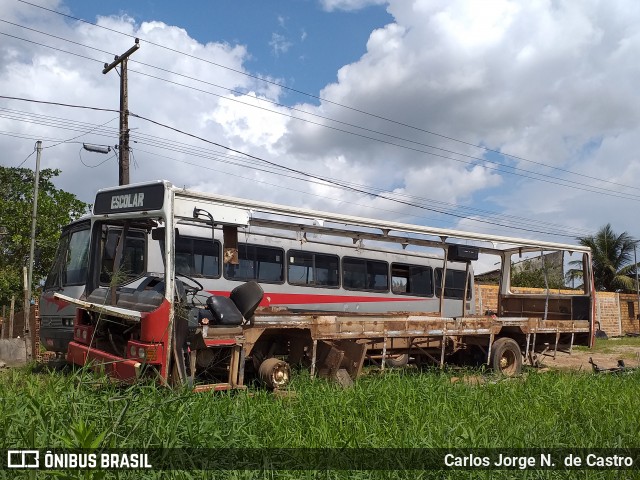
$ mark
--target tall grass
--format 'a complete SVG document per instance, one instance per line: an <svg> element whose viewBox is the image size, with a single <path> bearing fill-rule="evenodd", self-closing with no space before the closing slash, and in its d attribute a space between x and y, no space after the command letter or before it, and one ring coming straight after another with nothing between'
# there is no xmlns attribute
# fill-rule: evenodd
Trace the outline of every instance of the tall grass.
<svg viewBox="0 0 640 480"><path fill-rule="evenodd" d="M640 448L639 389L640 374L606 375L549 372L529 374L520 378L508 380L491 379L478 385L452 381L449 373L398 371L364 376L350 389L344 390L330 383L301 374L295 375L288 396L277 396L262 390L212 394L195 394L186 390L171 390L146 384L124 387L84 372L71 374L41 373L13 369L0 375L0 448L213 448L500 448L556 447L585 448ZM292 478L430 478L430 472L339 472L275 472L266 470L260 472L242 471L218 473L226 478L274 478L285 476ZM566 472L548 471L513 472L475 471L472 478L525 478L566 478ZM215 472L174 472L145 472L146 478L211 478ZM580 471L580 478L624 478L612 471ZM471 478L469 471L442 471L436 478ZM106 472L107 478L142 478L140 472ZM49 478L51 473L39 472L37 478ZM85 478L97 478L98 471ZM5 478L16 478L5 471Z"/></svg>
<svg viewBox="0 0 640 480"><path fill-rule="evenodd" d="M640 345L640 337L615 337L617 338L603 339L596 338L594 346L591 348L584 346L579 346L573 347L579 351L583 351L595 353L611 353L617 351L621 348L626 346L639 347Z"/></svg>

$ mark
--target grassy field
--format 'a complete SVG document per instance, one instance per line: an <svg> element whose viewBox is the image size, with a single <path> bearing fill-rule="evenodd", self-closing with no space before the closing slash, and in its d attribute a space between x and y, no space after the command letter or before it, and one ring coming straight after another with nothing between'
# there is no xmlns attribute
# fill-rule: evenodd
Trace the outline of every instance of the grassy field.
<svg viewBox="0 0 640 480"><path fill-rule="evenodd" d="M506 380L488 377L482 382L451 381L453 376L460 377L460 372L418 372L409 370L380 373L373 371L360 379L352 389L343 390L325 381L297 374L286 396L255 389L236 393L202 394L164 389L150 384L123 387L86 373L33 373L28 369L14 369L0 373L0 443L3 448L151 448L178 449L210 455L236 455L244 449L290 449L295 454L312 449L344 449L372 454L370 449L437 448L439 453L467 448L493 448L506 451L512 448L640 448L640 371L621 375L527 371L521 378ZM212 472L175 471L131 472L74 472L65 478L122 478L515 478L638 478L640 470L626 472L587 470L569 472L549 470L504 471L488 470L443 470L437 473L417 470L379 471L280 471L266 470ZM24 478L51 478L52 472L32 473ZM3 478L15 478L14 472L0 471Z"/></svg>
<svg viewBox="0 0 640 480"><path fill-rule="evenodd" d="M635 347L640 347L640 337L616 337L618 338L606 339L596 339L594 347L590 348L582 346L576 346L575 349L581 351L590 351L594 353L611 353L616 351L622 347L628 346Z"/></svg>

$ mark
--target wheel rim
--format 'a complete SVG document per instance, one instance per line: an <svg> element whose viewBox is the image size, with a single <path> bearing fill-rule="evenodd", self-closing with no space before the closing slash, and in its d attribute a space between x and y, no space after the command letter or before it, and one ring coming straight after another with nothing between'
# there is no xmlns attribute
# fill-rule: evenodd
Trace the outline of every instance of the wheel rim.
<svg viewBox="0 0 640 480"><path fill-rule="evenodd" d="M272 385L275 387L281 387L289 383L289 373L287 368L283 368L282 364L275 368L271 374L272 380Z"/></svg>
<svg viewBox="0 0 640 480"><path fill-rule="evenodd" d="M508 375L515 373L516 369L516 358L515 353L509 350L505 350L502 354L499 360L499 368L501 372Z"/></svg>
<svg viewBox="0 0 640 480"><path fill-rule="evenodd" d="M259 376L263 383L269 388L281 388L287 385L290 380L290 369L288 364L284 361L279 360L275 358L271 358L264 361L259 368Z"/></svg>

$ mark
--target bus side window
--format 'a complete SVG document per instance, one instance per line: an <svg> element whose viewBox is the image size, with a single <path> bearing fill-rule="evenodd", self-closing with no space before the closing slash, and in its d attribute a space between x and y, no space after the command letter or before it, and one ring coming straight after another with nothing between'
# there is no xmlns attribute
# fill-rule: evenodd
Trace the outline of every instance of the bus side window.
<svg viewBox="0 0 640 480"><path fill-rule="evenodd" d="M175 241L175 251L174 255L175 263L175 272L179 274L183 274L196 277L213 278L220 278L220 255L221 245L218 240L205 239L185 236L178 236ZM160 238L160 245L161 252L164 260L165 247L164 238Z"/></svg>
<svg viewBox="0 0 640 480"><path fill-rule="evenodd" d="M385 262L359 258L345 257L342 264L343 280L343 287L347 289L384 292L388 291L388 264Z"/></svg>
<svg viewBox="0 0 640 480"><path fill-rule="evenodd" d="M465 279L465 271L455 270L447 268L446 272L444 297L447 298L458 299L462 299L464 295ZM435 288L436 296L440 296L442 280L442 269L437 267L435 274ZM467 295L467 300L471 300L471 292L473 288L471 277L471 274L469 276Z"/></svg>
<svg viewBox="0 0 640 480"><path fill-rule="evenodd" d="M394 263L392 266L392 290L394 294L406 295L429 296L433 296L433 287L432 268L427 266L411 265L407 265Z"/></svg>
<svg viewBox="0 0 640 480"><path fill-rule="evenodd" d="M293 285L312 286L335 287L339 286L338 270L339 262L339 257L335 255L324 254L307 251L295 250L289 250L287 255L288 257L288 277L289 283Z"/></svg>
<svg viewBox="0 0 640 480"><path fill-rule="evenodd" d="M225 277L232 280L238 280L242 281L253 280L263 283L282 283L284 280L284 250L279 248L261 246L257 245L243 244L238 244L238 253L239 265L225 264Z"/></svg>

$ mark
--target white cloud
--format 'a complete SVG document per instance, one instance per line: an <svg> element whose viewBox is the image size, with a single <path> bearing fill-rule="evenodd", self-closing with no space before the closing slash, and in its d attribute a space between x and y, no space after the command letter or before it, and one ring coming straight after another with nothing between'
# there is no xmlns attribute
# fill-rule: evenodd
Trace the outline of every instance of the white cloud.
<svg viewBox="0 0 640 480"><path fill-rule="evenodd" d="M639 196L640 164L635 141L640 135L640 98L636 93L640 67L640 3L629 1L548 2L425 0L391 0L384 2L395 21L371 33L363 57L337 71L335 81L318 93L328 101L294 107L311 114L266 104L260 99L279 99L281 89L211 64L221 64L245 72L250 53L244 45L199 42L185 29L155 21L138 24L128 17L100 17L98 23L207 60L210 64L161 49L144 41L129 63L130 111L296 170L303 170L410 200L433 199L461 207L456 212L471 215L464 207L497 208L500 213L530 218L568 228L593 230L606 223L640 237L631 214L637 202L581 190L497 172L489 161L497 159L527 176L559 177ZM502 227L464 221L357 193L268 173L269 166L226 153L223 149L132 118L132 146L139 169L131 171L134 182L163 177L181 185L291 204L373 216L498 232ZM97 59L93 62L6 37L0 47L0 90L7 95L118 109L118 78L114 71L102 76L102 64L132 46L132 39L84 24L68 23L34 9L22 10L10 3L0 6L1 17L111 52L104 54L17 29L13 33ZM34 138L70 139L91 129L68 123L104 124L118 115L2 100L0 107L56 118L27 123L0 115L0 130L29 137L29 141L0 134L0 149L9 153L1 162L14 167L32 151ZM81 166L78 143L44 150L42 166L63 168L60 186L89 200L96 189L118 183L113 161L92 170ZM113 145L117 142L116 121L77 140ZM356 0L324 0L324 9L356 10L378 1ZM506 159L429 132L500 150L522 157ZM274 34L270 44L275 54L284 54L292 46L285 36ZM93 157L85 151L83 159L94 166L105 158ZM188 85L191 89L154 79L147 74ZM181 74L177 75L138 64L136 60ZM63 9L59 1L47 0L47 8ZM289 115L308 118L313 124L292 119ZM565 170L582 172L583 176L570 176ZM231 93L218 85L248 94ZM501 216L503 224L514 221Z"/></svg>
<svg viewBox="0 0 640 480"><path fill-rule="evenodd" d="M287 52L293 44L283 35L274 32L269 43L274 55L278 56L282 54Z"/></svg>
<svg viewBox="0 0 640 480"><path fill-rule="evenodd" d="M357 10L373 5L381 5L387 3L387 0L319 0L322 6L326 11L341 10L352 11Z"/></svg>
<svg viewBox="0 0 640 480"><path fill-rule="evenodd" d="M460 179L454 192L432 190L435 198L452 200L491 198L509 213L541 220L551 216L562 226L562 212L570 212L568 223L592 230L611 220L631 232L635 227L624 213L636 203L533 180L534 174L519 171L523 176L505 175L496 189L495 171L472 183L462 181L473 167L417 151L422 149L468 162L482 163L470 158L430 150L423 143L475 157L496 158L488 153L426 133L434 132L511 153L534 162L514 159L500 160L516 168L531 170L554 182L555 176L605 188L619 188L598 179L616 179L624 171L626 184L638 184L638 155L635 148L616 149L615 158L604 152L620 136L638 137L639 98L635 92L639 69L634 59L640 49L640 9L634 2L619 2L614 9L607 2L517 2L413 1L391 0L388 9L396 21L371 33L365 55L358 61L340 69L337 82L326 87L320 95L336 103L322 102L316 110L325 116L370 129L366 136L380 137L369 131L381 131L415 143L384 136L385 140L410 147L405 150L303 124L291 124L290 150L311 159L326 152L345 155L356 170L375 169L379 174L378 184L399 184L414 194L427 191L414 184L421 171L427 171L437 185L446 185L449 170L457 171ZM584 173L594 172L590 178L570 175L541 164ZM338 102L377 115L372 117L336 106ZM396 160L396 169L385 169L384 162L391 154ZM395 119L411 128L384 121L380 117ZM627 166L612 170L611 165Z"/></svg>

